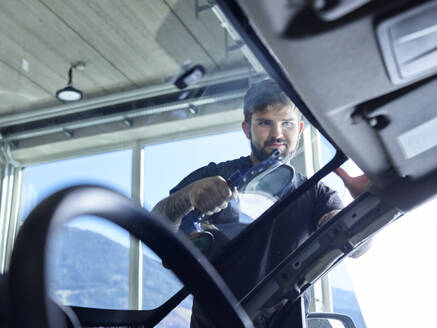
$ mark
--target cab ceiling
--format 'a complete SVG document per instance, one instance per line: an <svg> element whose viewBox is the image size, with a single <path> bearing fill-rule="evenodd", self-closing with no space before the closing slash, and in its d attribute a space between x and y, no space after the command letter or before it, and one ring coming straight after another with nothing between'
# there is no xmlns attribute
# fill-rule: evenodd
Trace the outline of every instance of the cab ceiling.
<svg viewBox="0 0 437 328"><path fill-rule="evenodd" d="M437 148L434 136L436 117L436 69L424 70L401 83L391 80L386 61L381 51L381 42L378 38L378 27L391 21L402 22L402 31L412 40L428 37L436 41L435 16L428 20L429 12L437 7L437 0L363 1L369 4L358 9L355 13L333 22L320 19L320 10L311 6L313 1L296 1L304 7L289 5L289 1L279 1L273 5L261 0L237 0L258 36L277 60L297 93L322 126L344 153L355 161L372 181L372 191L400 209L409 209L435 194L437 175L436 160ZM435 41L421 42L424 51L412 60L436 57ZM414 155L409 155L402 141L410 136L408 148L415 149ZM346 6L347 2L332 2L339 7ZM349 2L362 3L358 0Z"/></svg>

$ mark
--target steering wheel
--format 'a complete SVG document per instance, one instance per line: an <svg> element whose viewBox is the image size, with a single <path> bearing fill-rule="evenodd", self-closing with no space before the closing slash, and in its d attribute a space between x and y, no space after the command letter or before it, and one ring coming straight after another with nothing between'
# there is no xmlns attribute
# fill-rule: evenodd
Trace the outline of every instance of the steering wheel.
<svg viewBox="0 0 437 328"><path fill-rule="evenodd" d="M70 220L81 215L94 215L107 219L125 229L152 249L166 264L197 299L214 324L219 327L253 327L251 320L239 304L225 283L206 258L188 242L173 232L165 222L145 210L133 201L111 190L96 186L76 186L59 191L46 199L35 208L24 222L17 237L11 259L9 274L9 296L12 327L66 327L66 316L46 293L47 284L46 275L46 251L50 237Z"/></svg>

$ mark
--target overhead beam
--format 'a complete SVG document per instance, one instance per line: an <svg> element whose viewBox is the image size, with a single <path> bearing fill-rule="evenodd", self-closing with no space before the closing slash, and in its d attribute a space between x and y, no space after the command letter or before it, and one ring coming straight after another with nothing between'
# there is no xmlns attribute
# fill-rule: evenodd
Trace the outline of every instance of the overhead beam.
<svg viewBox="0 0 437 328"><path fill-rule="evenodd" d="M13 157L23 166L57 160L65 159L70 157L81 156L98 152L103 152L130 147L134 143L138 142L144 145L155 144L188 138L234 131L239 129L244 116L241 106L236 106L220 112L212 113L203 113L183 119L177 118L168 121L168 116L149 124L141 119L134 121L134 125L130 128L125 127L120 130L115 130L121 126L113 124L113 129L109 128L106 133L102 132L96 135L96 127L90 127L76 131L74 138L69 138L60 132L59 139L45 137L31 139L20 143L20 147L11 151Z"/></svg>
<svg viewBox="0 0 437 328"><path fill-rule="evenodd" d="M163 95L176 92L181 92L171 83L165 83L159 85L151 86L90 99L70 104L63 104L58 106L36 109L29 112L18 113L4 116L0 116L0 128L20 124L62 116L68 114L72 114L117 104L130 102L134 101ZM205 76L197 85L186 88L185 91L208 86L212 84L223 83L245 78L256 78L259 74L247 68L244 68L221 72Z"/></svg>

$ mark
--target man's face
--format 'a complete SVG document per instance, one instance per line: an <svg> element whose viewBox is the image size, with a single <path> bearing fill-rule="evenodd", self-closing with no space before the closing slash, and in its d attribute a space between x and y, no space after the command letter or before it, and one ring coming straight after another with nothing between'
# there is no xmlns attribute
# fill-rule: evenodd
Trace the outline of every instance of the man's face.
<svg viewBox="0 0 437 328"><path fill-rule="evenodd" d="M243 122L242 126L247 138L251 140L252 154L252 160L255 165L261 161L265 160L274 149L280 149L281 155L289 159L297 147L300 135L303 129L303 123L299 118L298 113L288 105L277 105L275 106L269 106L264 110L253 113L250 124Z"/></svg>

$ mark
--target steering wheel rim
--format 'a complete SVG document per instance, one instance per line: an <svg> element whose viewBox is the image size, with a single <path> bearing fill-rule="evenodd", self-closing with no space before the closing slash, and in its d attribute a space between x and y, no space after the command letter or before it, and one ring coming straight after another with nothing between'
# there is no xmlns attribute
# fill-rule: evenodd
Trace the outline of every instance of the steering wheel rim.
<svg viewBox="0 0 437 328"><path fill-rule="evenodd" d="M46 293L46 251L50 237L70 220L81 215L94 215L107 219L125 229L152 249L166 264L199 301L204 310L218 327L253 327L252 323L227 286L206 258L198 250L172 231L168 225L145 210L133 201L112 190L96 186L77 186L64 189L47 198L36 207L24 222L17 237L10 262L9 293L12 327L24 327L33 325L37 322L46 327L61 327L61 323L65 320Z"/></svg>

